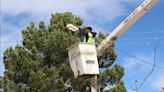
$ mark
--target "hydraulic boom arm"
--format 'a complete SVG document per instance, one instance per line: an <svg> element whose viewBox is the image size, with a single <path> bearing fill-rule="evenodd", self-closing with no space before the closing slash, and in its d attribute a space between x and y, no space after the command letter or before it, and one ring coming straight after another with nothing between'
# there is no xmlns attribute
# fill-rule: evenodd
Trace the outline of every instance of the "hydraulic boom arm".
<svg viewBox="0 0 164 92"><path fill-rule="evenodd" d="M124 33L125 33L127 29L131 26L143 15L148 11L146 10L148 10L158 1L156 0L144 0L144 2L135 9L122 23L121 21L121 24L117 26L114 30L115 31L113 31L108 35L106 39L105 38L97 48L97 52L98 56L102 54L102 52L106 50L110 45L113 41L114 41Z"/></svg>

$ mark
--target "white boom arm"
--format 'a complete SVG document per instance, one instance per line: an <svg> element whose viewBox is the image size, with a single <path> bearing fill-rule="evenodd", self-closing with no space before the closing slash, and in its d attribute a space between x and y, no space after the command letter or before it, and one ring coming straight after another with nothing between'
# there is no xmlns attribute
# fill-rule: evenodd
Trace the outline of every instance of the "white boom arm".
<svg viewBox="0 0 164 92"><path fill-rule="evenodd" d="M105 38L97 48L97 54L99 55L103 54L101 53L106 50L110 45L110 44L123 34L125 32L126 32L127 29L131 26L143 15L148 11L146 10L148 10L158 1L156 0L144 0L144 2L135 9L122 23L121 21L121 24L117 26L114 30L115 31L113 31L108 35L106 39Z"/></svg>

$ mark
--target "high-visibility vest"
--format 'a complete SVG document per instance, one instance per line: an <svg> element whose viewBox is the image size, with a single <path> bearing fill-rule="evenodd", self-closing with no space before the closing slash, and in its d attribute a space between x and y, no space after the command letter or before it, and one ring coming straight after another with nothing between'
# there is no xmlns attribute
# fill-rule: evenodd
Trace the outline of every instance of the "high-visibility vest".
<svg viewBox="0 0 164 92"><path fill-rule="evenodd" d="M94 38L92 34L93 33L88 33L88 40L86 42L86 37L84 36L83 42L86 43L84 42L93 43L95 42L94 39Z"/></svg>

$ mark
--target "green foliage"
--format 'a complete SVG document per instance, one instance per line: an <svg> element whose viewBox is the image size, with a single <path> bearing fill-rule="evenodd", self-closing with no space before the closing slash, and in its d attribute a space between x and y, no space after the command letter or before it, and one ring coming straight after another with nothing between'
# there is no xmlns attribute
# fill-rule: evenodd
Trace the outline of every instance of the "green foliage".
<svg viewBox="0 0 164 92"><path fill-rule="evenodd" d="M32 22L26 29L22 30L22 38L23 36L22 46L17 45L15 48L9 48L5 50L4 57L5 71L3 80L5 92L61 92L72 91L85 92L86 88L90 86L90 80L85 78L79 78L75 79L69 65L68 58L68 52L67 48L71 45L78 41L81 35L77 32L71 32L66 28L66 24L71 23L75 25L82 25L83 21L78 17L75 16L70 13L66 12L67 13L59 13L53 14L48 27L47 28L42 20L37 28ZM105 71L101 73L98 77L99 85L102 90L109 85L116 85L120 83L121 79L124 74L124 69L120 65L116 65L111 69L108 68L113 64L117 57L115 52L111 46L109 49L104 52L102 56L99 57L99 63L100 69L104 69ZM97 46L105 37L104 33L100 33L96 39Z"/></svg>
<svg viewBox="0 0 164 92"><path fill-rule="evenodd" d="M113 88L112 88L108 90L103 91L105 92L127 92L126 88L124 86L124 82L122 80L120 83Z"/></svg>
<svg viewBox="0 0 164 92"><path fill-rule="evenodd" d="M119 65L115 65L112 69L108 69L105 71L100 75L99 76L98 82L100 86L101 84L100 89L101 90L102 90L109 85L111 86L116 85L120 83L122 76L123 78L124 73L124 69Z"/></svg>
<svg viewBox="0 0 164 92"><path fill-rule="evenodd" d="M98 57L100 71L102 68L103 72L98 76L98 82L99 90L102 91L106 88L106 87L120 84L121 80L122 76L123 78L124 72L124 68L121 66L117 64L115 65L111 68L108 67L112 67L111 66L117 58L117 56L113 48L114 47L114 43L111 43L109 48L106 50L104 52L100 57ZM96 45L99 45L102 41L102 40L106 38L106 35L100 32L98 35L98 37L96 39ZM125 92L123 91L115 91L118 92ZM119 85L122 86L124 88L125 88L124 85ZM109 91L112 92L116 92L114 91ZM118 89L116 88L118 87L114 88L114 89Z"/></svg>
<svg viewBox="0 0 164 92"><path fill-rule="evenodd" d="M0 90L3 86L3 80L1 76L0 77Z"/></svg>

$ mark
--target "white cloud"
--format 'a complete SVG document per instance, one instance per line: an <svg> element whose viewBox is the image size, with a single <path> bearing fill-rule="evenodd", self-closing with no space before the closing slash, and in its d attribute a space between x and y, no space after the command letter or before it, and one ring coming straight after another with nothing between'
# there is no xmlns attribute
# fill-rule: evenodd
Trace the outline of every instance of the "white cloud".
<svg viewBox="0 0 164 92"><path fill-rule="evenodd" d="M162 73L158 73L158 75L156 75L155 79L154 77L152 81L150 81L152 85L152 87L160 91L162 88L163 86L164 88L164 72Z"/></svg>
<svg viewBox="0 0 164 92"><path fill-rule="evenodd" d="M1 23L2 27L1 26L1 30L0 45L0 75L3 75L4 70L3 59L3 55L5 50L10 47L13 47L20 43L21 42L14 42L12 41L17 41L21 39L21 33L20 29L12 25L5 22Z"/></svg>
<svg viewBox="0 0 164 92"><path fill-rule="evenodd" d="M126 6L125 4L135 4L141 1L139 0L103 0L105 1L99 0L87 0L89 1L81 0L1 0L1 15L2 13L1 22L2 26L1 31L1 40L9 41L12 40L21 40L21 31L20 33L21 28L25 26L22 22L26 22L26 20L18 19L16 20L21 22L20 24L22 25L14 25L11 23L11 19L5 20L2 24L3 16L9 15L7 16L16 16L21 14L24 13L30 14L30 18L27 18L31 21L33 21L33 19L38 20L48 21L50 17L50 14L58 12L63 12L67 11L79 16L84 19L85 24L92 26L93 26L94 30L96 30L103 31L104 29L99 25L97 23L102 24L100 23L104 23L107 21L111 23L112 23L112 21L119 17L124 15L128 15L127 13L129 10ZM1 50L0 54L1 58L5 49L11 46L15 46L17 44L15 43L4 43L2 44L1 45ZM2 61L0 64L1 68L2 66ZM4 71L2 70L0 70L0 71ZM0 74L1 76L1 72Z"/></svg>
<svg viewBox="0 0 164 92"><path fill-rule="evenodd" d="M126 58L123 59L125 63L122 65L124 66L126 71L130 70L139 63L138 62L136 59L132 58L128 58L130 57Z"/></svg>
<svg viewBox="0 0 164 92"><path fill-rule="evenodd" d="M152 62L151 58L153 57L146 55L137 54L135 55L138 59L134 58L135 57L127 57L123 58L124 63L123 64L124 68L125 67L126 72L129 72L134 71L132 70L137 68L137 71L141 71L139 72L145 71L149 69L151 69L152 65L147 64L141 61L142 60L137 60L140 59L141 59L148 63L152 63L151 60Z"/></svg>
<svg viewBox="0 0 164 92"><path fill-rule="evenodd" d="M116 18L125 14L128 9L126 8L124 3L138 3L140 0L109 0L111 1L103 0L105 1L97 0L90 0L86 1L82 0L45 0L8 0L1 0L2 6L2 13L6 13L12 15L17 15L21 13L28 12L36 16L42 16L49 15L52 13L58 12L62 12L69 11L74 13L85 18L91 18L95 16L95 17L104 19L109 20L115 19ZM94 13L94 16L91 14ZM137 2L135 1L139 1ZM90 16L91 15L93 16Z"/></svg>
<svg viewBox="0 0 164 92"><path fill-rule="evenodd" d="M3 56L3 52L6 51L4 50L12 46L16 46L19 42L20 43L19 41L21 40L21 30L19 28L12 25L8 23L4 22L2 24L1 37L0 42L1 44L0 45L1 49L0 54L0 58L4 57ZM16 42L17 40L18 42Z"/></svg>
<svg viewBox="0 0 164 92"><path fill-rule="evenodd" d="M97 24L99 22L100 24L104 22L105 21L110 21L120 16L125 15L128 10L125 6L124 2L125 3L132 3L136 3L136 1L141 1L139 0L109 0L111 1L106 0L102 1L98 0L87 0L89 1L80 0L38 0L1 0L1 10L2 16L1 20L2 28L1 32L3 33L7 33L7 35L3 36L1 36L2 39L15 40L20 37L21 34L18 34L19 33L21 32L17 32L21 30L19 26L8 23L9 22L13 20L7 20L3 22L2 23L3 17L4 16L6 16L6 14L10 16L16 16L23 13L29 13L32 21L32 19L38 20L42 20L47 21L52 13L59 12L63 12L68 11L72 12L77 15L83 18L87 23L85 22L87 25L91 25L96 30L102 31L104 30L101 26ZM23 20L18 18L17 22L18 21L26 21L28 20ZM10 32L8 31L8 34L6 30L11 30ZM16 32L17 34L12 34L14 33L12 32Z"/></svg>
<svg viewBox="0 0 164 92"><path fill-rule="evenodd" d="M128 86L127 85L128 91L129 92L133 92L131 85L129 84L131 84L131 81L138 80L139 86L143 81L143 80L151 70L153 66L145 63L132 57L125 57L123 60L123 65L125 69L126 73L125 77L124 75L125 80L130 81L127 83L128 82L124 82L131 86ZM148 78L144 84L142 88L142 89L146 89L143 87L152 87L150 88L154 90L158 90L158 92L160 92L161 88L164 87L164 70L157 68L155 68L155 70L153 72ZM153 65L153 55L149 53L149 55L135 54L135 56L148 62L148 63L152 63ZM160 67L163 65L161 62L157 62L162 60L158 58L159 60L156 61L156 65ZM132 79L134 80L131 80Z"/></svg>

